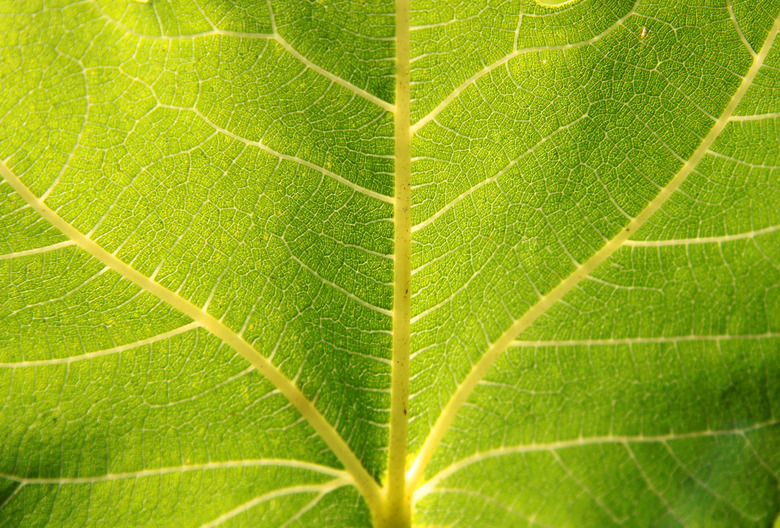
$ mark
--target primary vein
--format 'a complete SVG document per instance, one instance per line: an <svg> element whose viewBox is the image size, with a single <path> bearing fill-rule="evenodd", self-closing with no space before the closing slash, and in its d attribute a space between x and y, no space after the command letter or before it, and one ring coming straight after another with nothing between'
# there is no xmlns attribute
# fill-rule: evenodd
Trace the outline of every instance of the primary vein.
<svg viewBox="0 0 780 528"><path fill-rule="evenodd" d="M676 191L694 169L726 126L757 74L772 47L774 41L780 31L780 19L779 15L759 52L728 105L693 154L657 196L624 228L589 259L542 298L508 328L485 352L453 394L429 433L407 476L408 485L413 489L418 485L433 454L461 408L477 385L500 355L510 346L518 335L588 276L603 262L626 242L630 235L637 231Z"/></svg>
<svg viewBox="0 0 780 528"><path fill-rule="evenodd" d="M23 199L44 218L84 250L115 272L189 317L230 346L246 359L280 391L312 426L342 463L369 504L378 503L380 490L377 484L342 437L290 379L237 333L199 307L144 275L103 248L66 221L39 199L7 166L4 162L0 160L0 174Z"/></svg>
<svg viewBox="0 0 780 528"><path fill-rule="evenodd" d="M409 21L410 9L408 0L397 0L396 5L396 38L395 149L394 255L393 341L390 434L388 473L386 488L387 512L402 512L410 517L400 522L408 524L411 514L406 482L406 464L408 437L409 371L410 350L411 300L411 142L410 119L410 26Z"/></svg>

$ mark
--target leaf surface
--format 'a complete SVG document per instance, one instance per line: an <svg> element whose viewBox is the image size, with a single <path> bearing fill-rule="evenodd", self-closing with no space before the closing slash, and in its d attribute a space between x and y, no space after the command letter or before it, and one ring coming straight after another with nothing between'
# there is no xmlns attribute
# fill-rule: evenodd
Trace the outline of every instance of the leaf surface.
<svg viewBox="0 0 780 528"><path fill-rule="evenodd" d="M410 1L89 0L81 2L12 0L0 10L0 526L269 526L457 526L770 526L780 510L780 212L780 2L726 1L697 5L664 1Z"/></svg>

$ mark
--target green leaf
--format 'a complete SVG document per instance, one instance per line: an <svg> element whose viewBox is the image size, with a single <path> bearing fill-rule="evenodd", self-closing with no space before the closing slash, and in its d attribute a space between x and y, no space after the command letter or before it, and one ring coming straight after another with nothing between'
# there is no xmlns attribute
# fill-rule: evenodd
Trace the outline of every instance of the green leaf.
<svg viewBox="0 0 780 528"><path fill-rule="evenodd" d="M56 527L508 527L770 527L780 509L780 2L623 0L413 0L4 0L0 10L0 527Z"/></svg>

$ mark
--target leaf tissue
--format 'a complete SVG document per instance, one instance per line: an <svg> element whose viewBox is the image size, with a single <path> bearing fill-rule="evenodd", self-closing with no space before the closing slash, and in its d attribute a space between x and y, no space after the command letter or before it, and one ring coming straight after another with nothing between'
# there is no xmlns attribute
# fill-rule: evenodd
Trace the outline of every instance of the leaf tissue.
<svg viewBox="0 0 780 528"><path fill-rule="evenodd" d="M0 527L353 528L464 527L771 527L780 509L780 0L712 0L0 0Z"/></svg>

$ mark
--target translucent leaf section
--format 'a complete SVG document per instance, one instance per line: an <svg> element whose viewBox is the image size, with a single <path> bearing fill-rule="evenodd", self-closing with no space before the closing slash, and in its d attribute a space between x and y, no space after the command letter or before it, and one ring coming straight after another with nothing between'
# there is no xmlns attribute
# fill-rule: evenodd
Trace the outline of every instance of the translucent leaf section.
<svg viewBox="0 0 780 528"><path fill-rule="evenodd" d="M780 504L780 2L632 0L88 0L5 0L0 12L0 527L460 527L767 527L777 520Z"/></svg>
<svg viewBox="0 0 780 528"><path fill-rule="evenodd" d="M753 55L743 45L726 8L701 10L680 5L672 8L647 2L628 6L619 20L585 43L546 50L531 48L479 73L446 107L417 131L415 138L415 307L413 316L415 389L420 417L414 422L422 433L437 416L435 409L447 398L487 347L521 316L612 239L674 178L704 139L732 99L752 63ZM545 14L550 23L558 17L576 27L588 21L576 15L581 3ZM768 135L763 141L776 146L777 136ZM761 82L766 66L757 72L756 83ZM764 27L773 27L774 19L765 19ZM775 51L765 58L767 65L772 62ZM742 100L753 99L750 88Z"/></svg>
<svg viewBox="0 0 780 528"><path fill-rule="evenodd" d="M0 227L0 524L11 526L67 525L188 526L338 526L366 524L370 516L351 475L328 442L341 443L368 479L380 476L384 467L389 405L389 354L392 300L392 104L385 100L394 44L384 28L391 21L380 5L371 14L344 4L321 33L300 33L291 5L250 2L12 2L0 6L0 157L4 162ZM232 347L234 340L268 361L321 418L319 429ZM62 234L62 224L89 238L100 251ZM133 269L133 277L105 262L105 254ZM342 46L338 55L323 54L325 41ZM197 321L180 310L184 305L201 311ZM40 214L45 206L59 219L54 225ZM223 327L231 342L212 334Z"/></svg>
<svg viewBox="0 0 780 528"><path fill-rule="evenodd" d="M432 175L419 186L437 188L426 201L415 203L421 219L419 258L421 303L432 308L419 312L417 356L420 382L416 396L424 424L427 408L447 401L444 385L461 392L465 375L484 362L478 341L494 342L518 311L532 314L530 322L478 381L444 436L415 495L418 523L453 526L762 526L771 524L778 510L780 423L777 413L780 336L780 261L776 186L780 137L774 112L779 6L746 14L743 6L727 4L718 12L678 6L679 11L642 2L611 33L588 45L557 52L528 52L533 59L515 74L510 59L500 73L488 72L418 131L420 148L446 137L485 146L481 163L459 161L473 155L474 147L419 161ZM527 115L526 133L537 140L515 158L516 139L487 142L499 125L478 126L477 115L511 125ZM603 252L648 203L660 205L590 273L572 272ZM580 100L556 82L594 50L601 56L574 85L586 86ZM437 177L448 172L463 181L462 192L439 207ZM437 266L462 266L464 279L445 282L448 296L439 297ZM538 86L549 86L550 118L534 120L546 107L533 107ZM523 103L513 107L499 89L511 74ZM657 197L687 167L690 171L673 193L660 202ZM558 295L562 278L567 289L560 301L541 310L547 295ZM425 360L442 353L451 359L445 367ZM598 99L594 81L611 92L605 100ZM481 175L459 169L464 166L486 167ZM652 39L662 31L673 31L677 38ZM563 17L577 5L549 14ZM670 69L664 58L685 66ZM709 20L692 27L683 20ZM622 65L604 71L613 59Z"/></svg>

